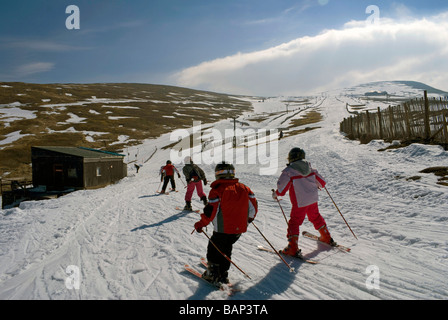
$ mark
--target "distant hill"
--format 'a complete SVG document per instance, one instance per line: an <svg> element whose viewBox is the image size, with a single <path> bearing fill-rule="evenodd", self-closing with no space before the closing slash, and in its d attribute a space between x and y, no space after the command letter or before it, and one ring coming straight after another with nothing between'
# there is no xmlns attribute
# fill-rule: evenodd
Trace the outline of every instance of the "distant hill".
<svg viewBox="0 0 448 320"><path fill-rule="evenodd" d="M428 94L447 95L448 95L448 92L441 90L435 88L420 82L412 81L377 81L379 82L374 82L361 85L360 86L360 87L364 86L367 87L371 86L372 87L390 87L391 85L400 86L405 86L409 88L410 89L414 89L422 92L426 90Z"/></svg>
<svg viewBox="0 0 448 320"><path fill-rule="evenodd" d="M251 108L250 103L229 95L170 86L145 84L118 83L96 84L50 84L12 83L0 82L0 178L9 177L30 177L30 147L36 145L47 145L80 146L120 152L124 147L140 144L142 140L156 137L182 127L191 128L194 120L209 123L239 115Z"/></svg>
<svg viewBox="0 0 448 320"><path fill-rule="evenodd" d="M392 81L393 83L402 84L406 85L412 88L422 90L426 90L429 94L433 94L448 95L448 92L446 91L440 90L420 82L412 81Z"/></svg>

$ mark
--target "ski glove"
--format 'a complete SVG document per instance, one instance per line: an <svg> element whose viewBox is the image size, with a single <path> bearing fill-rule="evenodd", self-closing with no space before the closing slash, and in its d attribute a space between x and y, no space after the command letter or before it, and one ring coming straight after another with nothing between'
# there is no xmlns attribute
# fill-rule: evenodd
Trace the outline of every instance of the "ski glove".
<svg viewBox="0 0 448 320"><path fill-rule="evenodd" d="M201 220L197 222L196 222L194 226L194 227L198 233L202 233L202 229L206 226L202 220Z"/></svg>
<svg viewBox="0 0 448 320"><path fill-rule="evenodd" d="M276 191L274 190L272 190L272 198L275 200L279 199L277 197Z"/></svg>

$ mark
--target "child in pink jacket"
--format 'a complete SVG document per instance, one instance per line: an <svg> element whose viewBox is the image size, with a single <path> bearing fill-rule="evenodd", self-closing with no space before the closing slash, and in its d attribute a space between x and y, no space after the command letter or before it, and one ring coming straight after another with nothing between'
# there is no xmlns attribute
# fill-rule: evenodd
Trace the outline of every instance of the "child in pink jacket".
<svg viewBox="0 0 448 320"><path fill-rule="evenodd" d="M280 252L284 254L294 256L300 252L298 248L298 240L300 232L300 228L306 216L320 234L319 240L332 245L333 241L328 230L324 219L319 212L318 203L318 190L325 187L326 183L322 176L316 170L312 168L310 163L305 160L305 152L299 148L294 148L289 152L288 159L289 164L283 171L277 182L277 190L273 192L273 198L277 200L277 196L284 196L288 190L292 206L287 232L288 246Z"/></svg>

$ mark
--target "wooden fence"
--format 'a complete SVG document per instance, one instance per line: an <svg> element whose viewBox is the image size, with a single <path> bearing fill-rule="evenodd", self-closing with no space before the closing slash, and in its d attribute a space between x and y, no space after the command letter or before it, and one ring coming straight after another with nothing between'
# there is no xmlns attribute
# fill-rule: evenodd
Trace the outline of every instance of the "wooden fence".
<svg viewBox="0 0 448 320"><path fill-rule="evenodd" d="M448 147L448 134L447 130L448 116L448 100L446 98L435 99L437 98L429 99L425 90L423 98L409 101L401 105L387 108L382 110L378 109L376 113L367 111L362 113L360 111L357 116L352 116L343 120L340 125L340 130L346 134L351 139L358 139L363 143L367 143L374 139L382 139L388 141L396 140L409 141L420 141L426 143L435 143Z"/></svg>

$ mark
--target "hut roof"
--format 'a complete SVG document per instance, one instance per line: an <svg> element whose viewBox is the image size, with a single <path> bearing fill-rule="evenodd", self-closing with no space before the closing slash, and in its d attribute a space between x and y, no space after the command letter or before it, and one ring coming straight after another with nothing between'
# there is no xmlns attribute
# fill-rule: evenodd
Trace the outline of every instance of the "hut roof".
<svg viewBox="0 0 448 320"><path fill-rule="evenodd" d="M113 152L105 151L82 147L77 147L55 146L38 146L32 148L36 148L64 154L85 158L111 158L124 157L125 155Z"/></svg>

